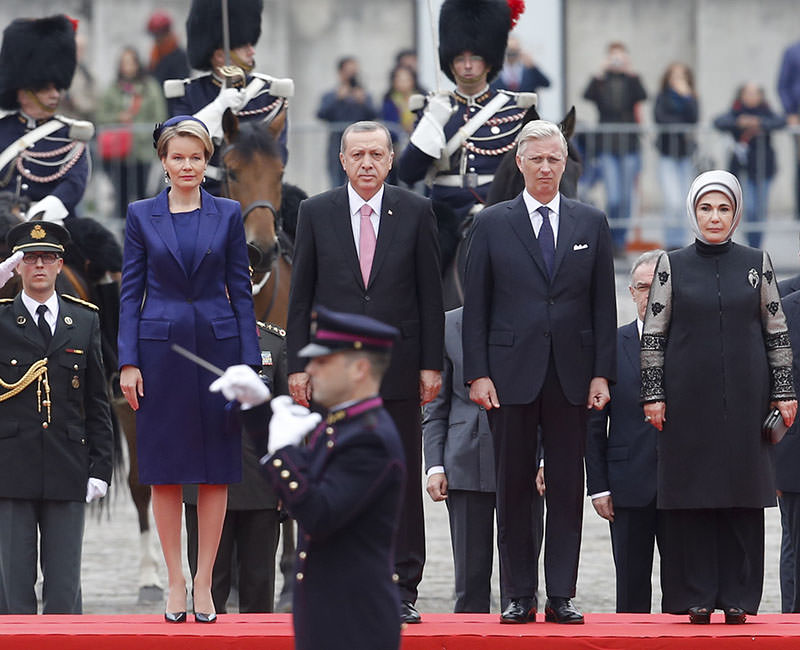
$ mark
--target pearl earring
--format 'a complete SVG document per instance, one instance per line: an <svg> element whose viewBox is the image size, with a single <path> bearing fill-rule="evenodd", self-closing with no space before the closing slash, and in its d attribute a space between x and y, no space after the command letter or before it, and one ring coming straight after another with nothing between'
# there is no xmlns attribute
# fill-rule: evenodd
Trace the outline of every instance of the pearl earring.
<svg viewBox="0 0 800 650"><path fill-rule="evenodd" d="M171 183L170 182L170 178L166 169L164 169L164 182L167 184Z"/></svg>

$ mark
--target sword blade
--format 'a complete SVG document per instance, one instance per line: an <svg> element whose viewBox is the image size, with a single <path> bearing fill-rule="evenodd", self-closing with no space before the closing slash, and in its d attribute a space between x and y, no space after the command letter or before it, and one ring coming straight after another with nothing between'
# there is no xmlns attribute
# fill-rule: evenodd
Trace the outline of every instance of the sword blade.
<svg viewBox="0 0 800 650"><path fill-rule="evenodd" d="M206 360L177 344L172 344L171 349L175 352L212 373L218 376L223 376L224 371Z"/></svg>

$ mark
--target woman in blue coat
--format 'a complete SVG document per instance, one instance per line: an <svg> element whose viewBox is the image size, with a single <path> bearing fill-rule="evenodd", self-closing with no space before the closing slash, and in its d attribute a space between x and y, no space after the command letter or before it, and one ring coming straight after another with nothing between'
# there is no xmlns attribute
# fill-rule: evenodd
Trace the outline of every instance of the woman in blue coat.
<svg viewBox="0 0 800 650"><path fill-rule="evenodd" d="M191 116L174 116L155 131L156 146L169 187L155 197L129 204L126 223L118 347L121 391L137 414L137 448L140 482L152 485L153 512L168 570L169 592L165 617L170 622L186 621L186 589L181 560L181 484L198 484L198 562L193 584L195 620L209 623L216 619L211 593L211 575L226 508L227 484L241 481L241 435L226 434L224 400L206 390L214 376L171 351L175 342L222 368L232 364L260 365L243 223L239 203L210 195L200 187L213 146L205 125Z"/></svg>

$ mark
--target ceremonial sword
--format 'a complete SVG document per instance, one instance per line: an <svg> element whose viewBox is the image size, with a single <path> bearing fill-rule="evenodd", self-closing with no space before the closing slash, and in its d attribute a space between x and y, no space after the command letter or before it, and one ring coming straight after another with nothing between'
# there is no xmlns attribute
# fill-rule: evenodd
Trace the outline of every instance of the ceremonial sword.
<svg viewBox="0 0 800 650"><path fill-rule="evenodd" d="M177 344L172 344L170 349L212 373L218 376L222 376L225 372L208 361Z"/></svg>

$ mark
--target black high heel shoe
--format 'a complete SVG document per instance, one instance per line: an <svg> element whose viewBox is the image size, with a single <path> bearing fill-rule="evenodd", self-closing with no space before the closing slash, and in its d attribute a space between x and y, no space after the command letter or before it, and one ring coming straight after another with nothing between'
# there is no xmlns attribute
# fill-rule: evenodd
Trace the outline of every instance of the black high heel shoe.
<svg viewBox="0 0 800 650"><path fill-rule="evenodd" d="M217 619L217 613L211 613L211 614L199 612L195 612L195 622L200 623L214 623Z"/></svg>
<svg viewBox="0 0 800 650"><path fill-rule="evenodd" d="M746 622L747 613L743 609L735 607L731 607L724 610L726 624L742 624Z"/></svg>
<svg viewBox="0 0 800 650"><path fill-rule="evenodd" d="M166 622L171 623L182 623L186 622L187 618L187 611L175 612L171 612L165 611L164 616Z"/></svg>
<svg viewBox="0 0 800 650"><path fill-rule="evenodd" d="M710 624L711 610L705 607L690 607L688 611L690 623L695 624Z"/></svg>

